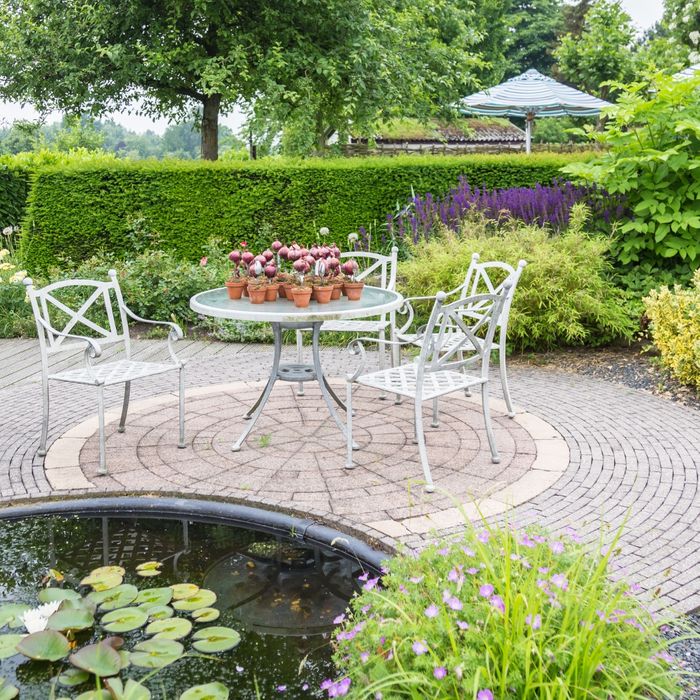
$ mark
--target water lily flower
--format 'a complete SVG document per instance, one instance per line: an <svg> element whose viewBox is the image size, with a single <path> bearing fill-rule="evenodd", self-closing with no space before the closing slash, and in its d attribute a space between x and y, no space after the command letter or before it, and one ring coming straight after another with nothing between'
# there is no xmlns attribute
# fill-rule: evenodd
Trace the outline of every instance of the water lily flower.
<svg viewBox="0 0 700 700"><path fill-rule="evenodd" d="M26 611L21 617L22 622L29 634L42 631L46 629L49 617L60 608L61 601L52 601Z"/></svg>
<svg viewBox="0 0 700 700"><path fill-rule="evenodd" d="M440 680L444 678L447 674L447 670L445 667L439 666L441 667L435 667L433 671L433 674L436 679Z"/></svg>

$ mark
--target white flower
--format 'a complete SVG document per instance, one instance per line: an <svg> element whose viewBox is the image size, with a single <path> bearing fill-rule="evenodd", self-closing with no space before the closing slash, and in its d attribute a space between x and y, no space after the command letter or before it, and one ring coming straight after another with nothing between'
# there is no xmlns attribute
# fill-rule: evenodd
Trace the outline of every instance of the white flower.
<svg viewBox="0 0 700 700"><path fill-rule="evenodd" d="M330 232L328 227L321 227L319 230L319 234L322 236L328 236Z"/></svg>
<svg viewBox="0 0 700 700"><path fill-rule="evenodd" d="M28 633L31 634L45 630L50 616L59 608L61 601L53 601L29 610L22 615L21 619Z"/></svg>
<svg viewBox="0 0 700 700"><path fill-rule="evenodd" d="M3 227L2 234L6 236L10 236L14 233L14 229L12 226L8 226L4 228Z"/></svg>
<svg viewBox="0 0 700 700"><path fill-rule="evenodd" d="M0 263L0 271L5 271L14 270L16 266L8 262L4 262L6 263Z"/></svg>
<svg viewBox="0 0 700 700"><path fill-rule="evenodd" d="M700 41L700 31L695 30L697 31L691 31L689 34L689 38L691 42L695 45L697 45Z"/></svg>
<svg viewBox="0 0 700 700"><path fill-rule="evenodd" d="M23 281L27 276L27 270L19 270L10 277L9 280L12 283L19 283Z"/></svg>
<svg viewBox="0 0 700 700"><path fill-rule="evenodd" d="M357 242L359 240L359 236L358 233L354 232L348 235L348 241L351 243Z"/></svg>
<svg viewBox="0 0 700 700"><path fill-rule="evenodd" d="M4 248L2 249L0 249L0 260L8 255L9 255L9 250Z"/></svg>

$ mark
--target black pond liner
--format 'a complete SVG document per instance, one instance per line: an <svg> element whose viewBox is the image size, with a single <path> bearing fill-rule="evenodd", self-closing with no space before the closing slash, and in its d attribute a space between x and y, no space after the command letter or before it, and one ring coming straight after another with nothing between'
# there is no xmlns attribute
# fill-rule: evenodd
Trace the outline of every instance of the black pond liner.
<svg viewBox="0 0 700 700"><path fill-rule="evenodd" d="M39 502L0 509L0 519L20 519L48 515L107 516L128 516L136 518L154 518L187 519L205 523L235 526L281 536L293 541L318 546L358 562L379 575L384 562L391 556L386 553L375 549L361 540L310 519L304 519L283 513L245 505L215 501L166 497L103 497Z"/></svg>

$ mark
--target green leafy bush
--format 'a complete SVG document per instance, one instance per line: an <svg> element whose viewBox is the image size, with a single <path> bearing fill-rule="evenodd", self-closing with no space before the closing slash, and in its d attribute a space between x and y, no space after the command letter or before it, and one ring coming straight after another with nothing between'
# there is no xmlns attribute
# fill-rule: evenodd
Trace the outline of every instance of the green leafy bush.
<svg viewBox="0 0 700 700"><path fill-rule="evenodd" d="M473 253L479 253L482 261L495 260L506 261L515 267L521 258L528 262L521 276L511 311L508 334L510 345L520 350L540 350L561 345L600 345L616 340L629 340L636 329L628 313L625 293L614 286L610 278L611 266L607 259L610 242L606 237L589 235L584 232L585 217L581 208L577 206L572 212L572 219L569 229L561 235L551 236L547 229L510 220L495 225L477 217L466 218L457 234L446 231L436 238L418 243L413 250L411 259L399 265L400 286L405 295L424 295L454 288L463 281ZM422 307L418 315L421 322L427 321L428 308Z"/></svg>
<svg viewBox="0 0 700 700"><path fill-rule="evenodd" d="M590 556L572 530L560 538L511 527L496 528L485 525L479 531L469 526L461 539L431 545L416 556L406 554L393 558L381 583L365 576L364 590L351 602L351 614L336 634L335 661L342 678L326 685L345 692L348 698L383 698L505 700L561 700L655 698L678 698L678 675L669 668L670 656L658 626L624 583L612 583L606 575L615 542Z"/></svg>
<svg viewBox="0 0 700 700"><path fill-rule="evenodd" d="M474 185L491 187L531 186L538 182L550 182L565 164L583 156L541 154L528 157L516 154L455 157L412 157L291 161L266 160L242 163L214 163L171 161L120 161L92 164L88 161L39 168L34 175L23 232L22 249L31 270L48 267L61 256L78 260L100 251L124 257L131 253L128 222L138 213L159 237L159 246L183 259L198 260L208 239L220 238L231 244L245 238L253 248L269 242L259 231L267 223L281 240L315 241L319 226L329 226L338 243L361 226L384 222L388 211L410 198L412 191L446 193L463 174Z"/></svg>
<svg viewBox="0 0 700 700"><path fill-rule="evenodd" d="M653 289L645 300L646 311L651 323L651 333L654 343L659 350L664 364L676 378L682 382L700 387L700 268L694 273L692 288L686 289L677 284L672 290L665 286L657 291Z"/></svg>
<svg viewBox="0 0 700 700"><path fill-rule="evenodd" d="M10 226L18 225L24 216L29 184L29 174L26 169L5 163L4 159L0 159L0 229Z"/></svg>
<svg viewBox="0 0 700 700"><path fill-rule="evenodd" d="M606 110L607 118L603 132L591 131L590 138L605 145L609 149L586 163L571 163L564 169L568 173L599 184L612 194L623 194L634 217L620 226L614 253L623 264L647 260L655 264L676 263L700 259L700 126L700 77L681 81L668 76L659 75L652 79L625 86L615 106Z"/></svg>

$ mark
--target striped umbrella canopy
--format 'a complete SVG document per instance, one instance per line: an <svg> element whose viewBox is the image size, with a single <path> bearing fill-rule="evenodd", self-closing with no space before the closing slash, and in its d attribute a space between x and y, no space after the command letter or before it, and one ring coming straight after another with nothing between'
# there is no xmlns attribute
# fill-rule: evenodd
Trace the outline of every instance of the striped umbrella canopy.
<svg viewBox="0 0 700 700"><path fill-rule="evenodd" d="M683 80L692 78L700 75L700 64L695 64L673 75L673 78L677 80Z"/></svg>
<svg viewBox="0 0 700 700"><path fill-rule="evenodd" d="M537 117L584 116L594 116L599 114L602 108L610 106L610 103L560 83L534 69L530 69L524 73L495 86L466 97L461 100L458 106L463 113L496 116L509 116L524 117L526 121L526 149L529 154L531 148L531 122Z"/></svg>

